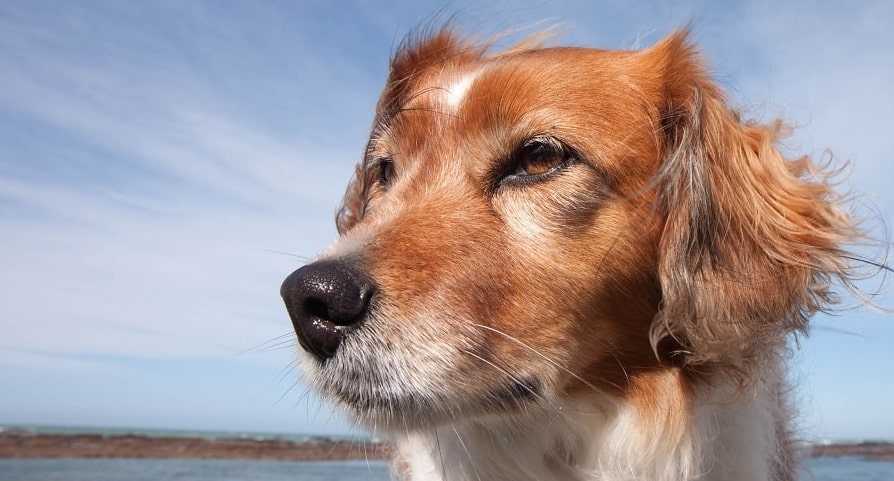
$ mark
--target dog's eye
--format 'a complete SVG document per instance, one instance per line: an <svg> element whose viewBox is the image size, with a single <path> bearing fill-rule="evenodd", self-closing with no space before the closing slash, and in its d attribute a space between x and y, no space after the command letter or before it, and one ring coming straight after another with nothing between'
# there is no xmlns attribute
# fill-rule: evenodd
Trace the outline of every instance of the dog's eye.
<svg viewBox="0 0 894 481"><path fill-rule="evenodd" d="M554 139L546 138L536 138L527 142L514 155L507 175L500 181L512 183L532 182L546 178L559 171L566 166L570 160L570 155L563 145Z"/></svg>
<svg viewBox="0 0 894 481"><path fill-rule="evenodd" d="M382 158L378 163L379 178L378 181L382 188L387 188L389 185L394 175L394 164L393 159L389 158Z"/></svg>

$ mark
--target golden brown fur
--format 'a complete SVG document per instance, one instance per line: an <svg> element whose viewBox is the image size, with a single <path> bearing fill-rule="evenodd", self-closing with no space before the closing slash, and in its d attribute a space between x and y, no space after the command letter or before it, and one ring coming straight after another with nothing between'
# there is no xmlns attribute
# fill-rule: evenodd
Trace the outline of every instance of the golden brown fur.
<svg viewBox="0 0 894 481"><path fill-rule="evenodd" d="M320 260L346 262L374 286L367 312L344 332L333 357L308 361L309 376L316 387L370 426L407 435L405 450L448 449L444 430L452 426L457 452L437 479L460 479L471 472L483 479L523 479L511 470L561 479L689 479L706 473L705 479L793 479L783 372L786 335L806 330L809 316L833 302L832 282L849 285L853 273L844 247L858 235L822 168L806 157L786 159L774 145L784 127L743 122L711 78L683 31L642 52L522 46L497 54L446 29L407 40L394 57L365 155L347 191L336 221L342 237ZM520 439L543 422L568 429L554 433L534 462L499 452L478 460L469 445L500 432L503 440ZM422 476L427 461L403 455L407 477ZM740 442L755 444L739 461L721 459ZM753 417L756 426L765 415L773 421L751 434L736 434ZM636 453L654 456L648 466Z"/></svg>

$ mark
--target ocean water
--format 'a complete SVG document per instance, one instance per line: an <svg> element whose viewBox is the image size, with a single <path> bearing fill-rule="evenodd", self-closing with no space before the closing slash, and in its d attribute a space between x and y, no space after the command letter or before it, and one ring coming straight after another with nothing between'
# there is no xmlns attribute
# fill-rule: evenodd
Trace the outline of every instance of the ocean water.
<svg viewBox="0 0 894 481"><path fill-rule="evenodd" d="M808 460L805 464L809 471L802 477L802 481L894 481L894 461L876 461L855 457L829 458L816 458Z"/></svg>
<svg viewBox="0 0 894 481"><path fill-rule="evenodd" d="M382 461L318 462L199 460L149 459L0 459L0 481L155 481L166 480L189 481L386 481L390 479L387 464ZM870 461L858 458L820 458L806 461L808 472L801 477L801 481L894 481L894 462Z"/></svg>
<svg viewBox="0 0 894 481"><path fill-rule="evenodd" d="M44 458L27 459L0 458L0 481L271 481L387 481L391 479L386 462L379 460L370 461L306 462L282 461L169 459ZM804 472L798 481L894 481L894 461L873 461L854 457L808 459L804 461ZM46 426L18 426L0 425L0 431L12 430L48 434L100 434L110 436L132 434L148 436L198 437L208 439L232 438L255 439L286 439L296 441L307 441L322 438L312 435L269 433L216 432ZM357 436L324 436L329 439L358 440Z"/></svg>
<svg viewBox="0 0 894 481"><path fill-rule="evenodd" d="M215 460L144 459L0 459L0 481L166 481L170 480L185 481L386 481L390 479L387 463L380 461L316 462Z"/></svg>

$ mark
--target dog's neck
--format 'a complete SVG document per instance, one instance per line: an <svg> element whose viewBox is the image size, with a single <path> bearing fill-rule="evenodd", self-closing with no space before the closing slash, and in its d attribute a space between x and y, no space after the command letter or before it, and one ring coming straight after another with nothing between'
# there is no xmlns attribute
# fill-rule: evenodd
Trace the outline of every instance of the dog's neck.
<svg viewBox="0 0 894 481"><path fill-rule="evenodd" d="M664 399L656 399L649 414L644 414L628 402L602 394L580 398L573 402L536 413L528 411L509 418L479 420L410 435L399 441L396 463L404 481L451 481L594 480L611 481L630 480L672 481L687 480L714 481L788 481L795 478L790 459L778 459L778 453L786 453L783 404L779 400L779 383L773 383L771 387L736 394L733 390L704 389L693 394L697 399L689 402L681 416L673 393L667 392Z"/></svg>

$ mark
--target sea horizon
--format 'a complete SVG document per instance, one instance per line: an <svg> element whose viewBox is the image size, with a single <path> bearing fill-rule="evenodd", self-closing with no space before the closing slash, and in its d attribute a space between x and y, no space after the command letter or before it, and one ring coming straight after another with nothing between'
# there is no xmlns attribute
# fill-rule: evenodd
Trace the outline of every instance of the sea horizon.
<svg viewBox="0 0 894 481"><path fill-rule="evenodd" d="M259 481L307 481L325 479L344 481L384 481L392 479L385 459L306 461L247 459L203 459L58 457L12 458L0 458L0 470L9 481L89 481L95 479L105 479L113 481L148 481L176 477L185 481L240 481L250 477ZM180 429L95 426L0 423L0 434L25 433L50 436L81 435L199 438L210 440L243 439L262 441L269 440L285 440L297 442L334 441L359 442L373 440L361 432L347 435L227 430ZM799 481L889 481L894 478L894 461L870 459L862 456L834 456L830 457L806 457L799 472ZM833 444L842 445L872 443L892 444L891 440L869 438L865 439L819 439L804 444Z"/></svg>
<svg viewBox="0 0 894 481"><path fill-rule="evenodd" d="M129 435L153 437L197 438L211 440L219 439L284 440L299 442L330 441L359 442L375 442L390 441L387 437L381 436L375 437L361 431L353 433L327 433L216 429L200 428L196 429L157 427L113 426L66 424L25 424L0 422L0 434L11 431L51 435L84 435L125 436ZM848 445L872 443L894 444L894 438L867 437L863 438L818 438L802 439L802 443L820 445Z"/></svg>
<svg viewBox="0 0 894 481"><path fill-rule="evenodd" d="M22 432L39 435L84 435L125 436L129 435L162 438L166 437L185 438L197 438L210 440L223 439L233 439L268 440L272 439L299 442L330 441L361 442L375 442L388 440L380 437L374 437L362 432L344 434L332 433L304 433L277 431L243 430L226 430L150 427L118 426L34 424L4 423L0 422L0 434L7 432Z"/></svg>

